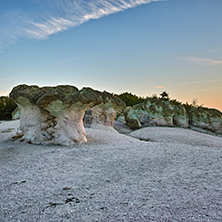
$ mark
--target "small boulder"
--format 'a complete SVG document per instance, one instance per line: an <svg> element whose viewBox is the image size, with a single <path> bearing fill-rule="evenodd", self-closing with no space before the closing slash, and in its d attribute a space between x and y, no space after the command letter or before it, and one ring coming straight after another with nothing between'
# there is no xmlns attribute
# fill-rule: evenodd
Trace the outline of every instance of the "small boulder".
<svg viewBox="0 0 222 222"><path fill-rule="evenodd" d="M202 107L198 107L198 108L193 107L189 112L189 118L190 124L191 126L198 127L204 129L209 130L213 132L218 134L222 134L222 113L219 111L215 109L210 109Z"/></svg>
<svg viewBox="0 0 222 222"><path fill-rule="evenodd" d="M126 107L123 112L124 114L125 120L127 125L132 129L137 129L141 128L141 124L138 117L137 112L131 107Z"/></svg>
<svg viewBox="0 0 222 222"><path fill-rule="evenodd" d="M174 108L172 104L168 101L161 100L157 98L147 98L144 102L133 106L132 108L134 109L137 114L139 119L142 120L142 124L145 126L173 126L173 124Z"/></svg>

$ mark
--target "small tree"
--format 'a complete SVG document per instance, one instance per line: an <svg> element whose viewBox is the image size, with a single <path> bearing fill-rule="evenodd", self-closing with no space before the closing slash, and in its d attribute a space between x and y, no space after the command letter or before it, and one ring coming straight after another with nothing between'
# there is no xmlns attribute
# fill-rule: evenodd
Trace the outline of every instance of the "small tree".
<svg viewBox="0 0 222 222"><path fill-rule="evenodd" d="M170 99L169 94L165 91L160 94L160 99L165 101L169 101Z"/></svg>

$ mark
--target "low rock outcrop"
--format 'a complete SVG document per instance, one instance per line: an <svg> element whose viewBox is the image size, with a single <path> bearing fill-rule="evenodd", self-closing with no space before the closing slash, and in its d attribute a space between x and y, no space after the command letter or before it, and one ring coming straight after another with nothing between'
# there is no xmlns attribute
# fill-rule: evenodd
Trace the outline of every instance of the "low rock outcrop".
<svg viewBox="0 0 222 222"><path fill-rule="evenodd" d="M164 101L156 98L148 98L142 103L133 106L133 108L137 114L138 117L142 124L142 125L147 126L173 126L173 117L175 112L174 109L173 105L168 101Z"/></svg>
<svg viewBox="0 0 222 222"><path fill-rule="evenodd" d="M193 107L189 112L189 117L190 125L196 127L202 128L203 129L210 130L210 131L218 134L222 134L222 113L219 111L215 109L210 109L202 107L198 107L198 108Z"/></svg>
<svg viewBox="0 0 222 222"><path fill-rule="evenodd" d="M174 111L173 122L174 126L178 127L187 128L189 125L189 118L185 108L183 105L174 105L174 109L175 113Z"/></svg>
<svg viewBox="0 0 222 222"><path fill-rule="evenodd" d="M137 129L141 128L141 124L137 114L135 110L131 107L126 107L123 112L124 112L125 121L128 126L132 129Z"/></svg>
<svg viewBox="0 0 222 222"><path fill-rule="evenodd" d="M116 116L116 111L123 108L125 104L123 101L109 93L96 91L90 88L84 88L80 90L73 86L65 85L54 87L43 87L23 85L18 86L13 88L12 92L10 93L10 97L16 102L21 111L20 122L20 126L17 137L21 137L21 139L34 144L51 144L72 145L76 143L83 143L87 141L85 133L85 129L83 123L83 118L86 110L91 108L92 118L92 127L103 128L112 128L114 120Z"/></svg>
<svg viewBox="0 0 222 222"><path fill-rule="evenodd" d="M148 98L143 102L132 107L128 107L124 109L124 112L125 120L128 126L129 126L133 129L137 129L141 127L154 126L167 126L171 127L173 126L186 128L189 126L189 122L188 115L185 108L181 105L174 105L169 102L170 101L166 101L156 98Z"/></svg>
<svg viewBox="0 0 222 222"><path fill-rule="evenodd" d="M92 117L91 122L91 128L102 129L113 131L114 131L113 124L114 126L114 121L116 117L117 111L122 110L126 105L122 100L115 96L105 91L101 93L99 91L99 98L101 99L101 103L100 103L97 105L92 107L88 112L85 119L89 121L90 121L89 115L91 114Z"/></svg>

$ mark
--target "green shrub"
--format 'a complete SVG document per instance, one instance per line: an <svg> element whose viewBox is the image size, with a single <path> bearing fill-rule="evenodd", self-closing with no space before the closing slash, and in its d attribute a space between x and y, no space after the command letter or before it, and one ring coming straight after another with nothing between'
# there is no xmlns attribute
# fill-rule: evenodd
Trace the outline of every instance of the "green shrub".
<svg viewBox="0 0 222 222"><path fill-rule="evenodd" d="M142 103L144 100L144 98L140 97L137 96L127 92L123 92L125 93L122 93L118 95L115 95L118 97L123 100L126 104L128 106L133 106L139 103Z"/></svg>
<svg viewBox="0 0 222 222"><path fill-rule="evenodd" d="M14 111L17 106L15 102L11 99L8 97L2 97L4 96L0 97L0 120L8 120L12 119L11 113Z"/></svg>

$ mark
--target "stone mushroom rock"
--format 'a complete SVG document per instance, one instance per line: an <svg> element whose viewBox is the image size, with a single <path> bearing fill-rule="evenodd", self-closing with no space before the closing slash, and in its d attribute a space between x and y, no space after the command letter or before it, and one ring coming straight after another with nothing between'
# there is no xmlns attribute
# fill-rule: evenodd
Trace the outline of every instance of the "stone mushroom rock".
<svg viewBox="0 0 222 222"><path fill-rule="evenodd" d="M48 133L52 137L50 143L64 145L73 145L76 143L82 143L87 142L85 131L83 124L83 119L85 110L101 102L101 101L97 92L90 88L84 88L79 91L76 87L70 86L59 86L52 89L44 89L48 92L37 101L38 106L47 111L51 115L44 127L44 131Z"/></svg>
<svg viewBox="0 0 222 222"><path fill-rule="evenodd" d="M32 143L38 144L41 142L42 138L41 129L41 125L44 121L44 115L42 115L40 108L35 104L38 99L39 98L44 94L43 90L37 86L29 86L24 84L16 87L14 87L9 96L16 102L18 106L21 111L20 122L20 127L18 131L17 130L17 135L18 137L22 137L22 139Z"/></svg>
<svg viewBox="0 0 222 222"><path fill-rule="evenodd" d="M222 134L222 113L218 110L214 109L210 109L203 107L197 107L199 108L193 107L189 112L188 114L189 116L190 125L196 127L200 128L205 129L218 134Z"/></svg>
<svg viewBox="0 0 222 222"><path fill-rule="evenodd" d="M122 110L126 105L121 99L108 92L104 91L105 92L98 92L100 96L101 102L101 103L91 108L92 117L92 121L91 128L102 129L106 130L115 131L113 127L115 118L116 118L117 111Z"/></svg>
<svg viewBox="0 0 222 222"><path fill-rule="evenodd" d="M129 107L125 107L124 111L123 111L126 123L131 129L137 129L141 128L141 124L137 114L135 110L128 106Z"/></svg>
<svg viewBox="0 0 222 222"><path fill-rule="evenodd" d="M174 126L178 127L187 128L189 125L189 118L185 108L183 105L174 105L174 108L175 112L173 118L173 122Z"/></svg>
<svg viewBox="0 0 222 222"><path fill-rule="evenodd" d="M20 124L20 128L18 132L18 136L22 137L23 140L35 144L48 144L73 145L76 143L82 143L87 141L83 124L83 118L85 110L102 102L98 92L90 88L84 88L80 90L73 86L65 85L54 87L42 87L34 86L21 85L14 87L9 96L16 102L21 110Z"/></svg>
<svg viewBox="0 0 222 222"><path fill-rule="evenodd" d="M175 112L174 110L174 106L168 101L161 100L157 98L148 98L142 103L137 104L132 107L135 111L137 114L139 119L142 119L143 125L148 126L173 126L173 117Z"/></svg>

